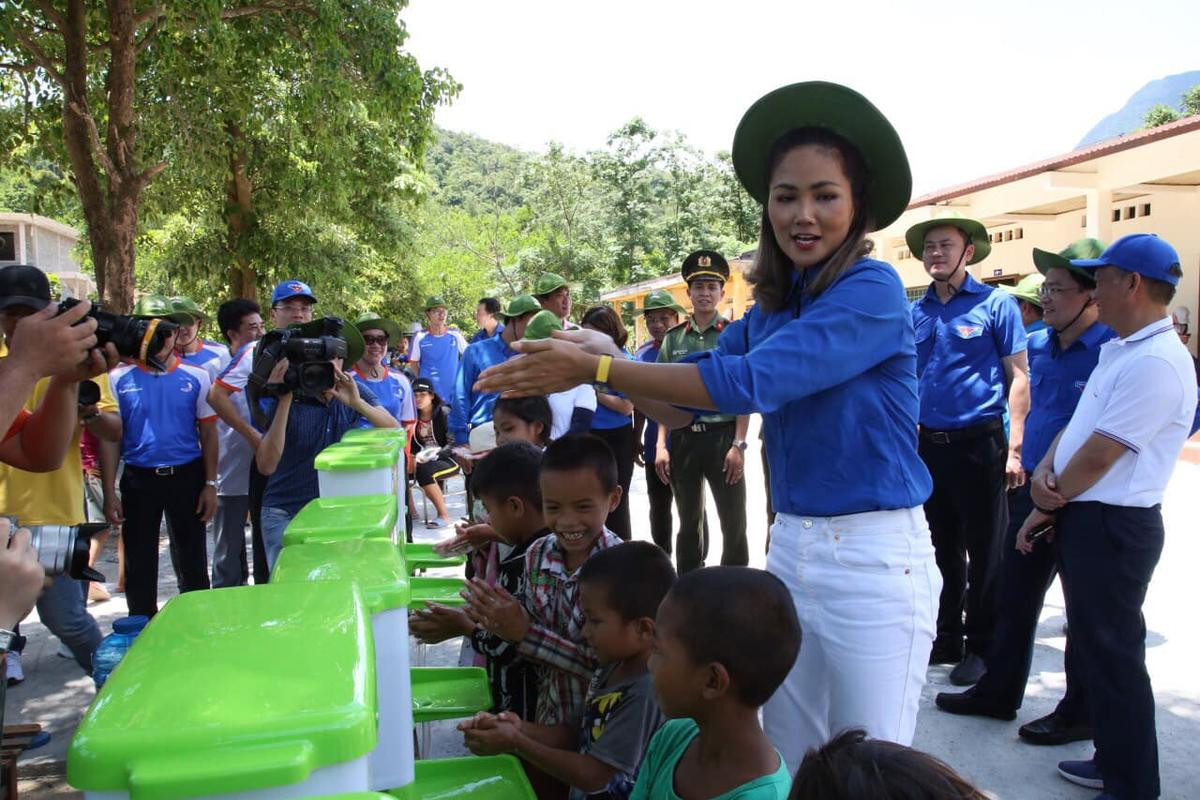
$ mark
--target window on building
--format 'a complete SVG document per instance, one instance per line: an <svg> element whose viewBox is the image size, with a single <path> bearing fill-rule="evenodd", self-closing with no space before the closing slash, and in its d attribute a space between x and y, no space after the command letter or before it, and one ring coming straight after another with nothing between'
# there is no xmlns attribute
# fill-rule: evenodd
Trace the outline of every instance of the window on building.
<svg viewBox="0 0 1200 800"><path fill-rule="evenodd" d="M1086 228L1087 224L1087 218L1086 214L1082 216L1081 217L1081 228Z"/></svg>
<svg viewBox="0 0 1200 800"><path fill-rule="evenodd" d="M1143 217L1151 215L1151 203L1146 203L1141 205L1140 217L1141 216Z"/></svg>
<svg viewBox="0 0 1200 800"><path fill-rule="evenodd" d="M1121 217L1121 212L1119 208L1113 210L1112 215L1112 221L1117 222L1115 221L1120 221Z"/></svg>
<svg viewBox="0 0 1200 800"><path fill-rule="evenodd" d="M1130 206L1125 209L1125 218L1126 220L1134 218L1136 213L1136 206Z"/></svg>
<svg viewBox="0 0 1200 800"><path fill-rule="evenodd" d="M1013 237L1013 231L1009 230L1004 233L1005 241L1011 241Z"/></svg>
<svg viewBox="0 0 1200 800"><path fill-rule="evenodd" d="M0 233L0 262L7 261L16 261L16 243L15 232L9 231L4 231Z"/></svg>
<svg viewBox="0 0 1200 800"><path fill-rule="evenodd" d="M906 288L906 297L910 302L921 299L926 294L928 287L926 286L914 287Z"/></svg>
<svg viewBox="0 0 1200 800"><path fill-rule="evenodd" d="M1014 234L1014 238L1019 240L1023 238L1023 228L1016 228Z"/></svg>

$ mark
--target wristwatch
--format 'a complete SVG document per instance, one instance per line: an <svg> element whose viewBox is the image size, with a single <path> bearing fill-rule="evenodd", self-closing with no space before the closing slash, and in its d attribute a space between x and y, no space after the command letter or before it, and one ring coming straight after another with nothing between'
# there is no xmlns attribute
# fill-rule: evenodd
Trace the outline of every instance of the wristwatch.
<svg viewBox="0 0 1200 800"><path fill-rule="evenodd" d="M10 647L13 638L14 638L18 635L14 632L4 628L0 628L0 653L4 653L8 651Z"/></svg>
<svg viewBox="0 0 1200 800"><path fill-rule="evenodd" d="M215 480L205 480L205 486L214 488L218 488L218 482Z"/></svg>
<svg viewBox="0 0 1200 800"><path fill-rule="evenodd" d="M748 444L745 440L741 439L734 439L732 442L732 446L737 448L743 452L747 451Z"/></svg>

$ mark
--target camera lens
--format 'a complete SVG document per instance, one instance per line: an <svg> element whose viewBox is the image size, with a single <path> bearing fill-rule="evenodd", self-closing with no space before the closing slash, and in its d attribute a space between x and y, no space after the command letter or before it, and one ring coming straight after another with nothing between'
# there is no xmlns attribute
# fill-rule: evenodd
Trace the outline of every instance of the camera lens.
<svg viewBox="0 0 1200 800"><path fill-rule="evenodd" d="M84 380L79 384L78 404L82 406L93 405L99 402L100 398L100 390L99 386L95 381L89 380Z"/></svg>

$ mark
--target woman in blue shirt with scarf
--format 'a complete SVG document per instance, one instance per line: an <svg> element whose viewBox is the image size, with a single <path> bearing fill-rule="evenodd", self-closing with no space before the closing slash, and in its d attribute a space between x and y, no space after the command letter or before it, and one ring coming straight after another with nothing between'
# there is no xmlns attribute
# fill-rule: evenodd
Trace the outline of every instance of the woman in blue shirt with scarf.
<svg viewBox="0 0 1200 800"><path fill-rule="evenodd" d="M725 329L717 348L679 364L647 364L616 357L615 348L588 332L555 333L553 340L521 345L522 357L483 373L481 387L520 394L548 392L586 379L625 393L645 412L671 427L687 424L691 415L680 408L762 413L776 515L767 567L785 582L795 600L805 638L792 674L764 709L764 729L794 771L808 748L821 745L840 729L863 726L872 737L911 744L932 641L940 583L922 507L932 482L917 454L917 388L914 334L902 283L891 265L869 258L868 233L890 224L905 210L911 194L911 176L901 141L887 119L865 98L838 84L810 82L783 87L761 98L744 115L733 141L733 165L745 189L764 205L758 254L752 275L756 306Z"/></svg>

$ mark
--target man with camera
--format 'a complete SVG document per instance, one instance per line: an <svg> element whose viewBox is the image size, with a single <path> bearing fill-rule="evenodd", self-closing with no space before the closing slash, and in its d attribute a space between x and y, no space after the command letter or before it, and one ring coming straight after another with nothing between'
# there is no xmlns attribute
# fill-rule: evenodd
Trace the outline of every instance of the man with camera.
<svg viewBox="0 0 1200 800"><path fill-rule="evenodd" d="M244 391L252 371L258 340L262 334L261 329L254 338L239 349L231 349L234 358L213 383L209 399L212 408L223 422L239 434L248 445L252 454L257 450L264 436L250 421L247 403L235 400L236 396ZM273 291L270 312L272 329L276 330L311 321L316 298L311 288L301 281L288 279L279 283ZM267 582L269 574L265 547L262 538L261 517L262 497L267 477L260 472L251 457L248 489L252 534L254 583L258 584Z"/></svg>
<svg viewBox="0 0 1200 800"><path fill-rule="evenodd" d="M72 371L39 380L27 398L27 411L34 411L19 436L28 436L56 455L56 465L47 471L18 458L0 466L0 511L27 526L74 526L84 522L84 498L79 439L84 429L103 440L114 441L121 437L122 427L104 370L107 364L98 354L81 363L77 360ZM96 621L86 612L86 584L67 575L56 575L37 601L40 620L68 647L85 672L91 672L91 654L101 637ZM18 333L26 321L40 317L52 306L47 276L34 266L20 265L0 270L0 322L6 341L12 343L12 359L25 345ZM16 635L11 643L6 675L15 683L23 679L19 655L24 645L24 638ZM54 435L47 438L31 435L30 427L40 415L54 427ZM79 303L61 316L69 318L86 306Z"/></svg>
<svg viewBox="0 0 1200 800"><path fill-rule="evenodd" d="M335 342L344 342L344 356L325 359L326 365L315 361L293 366L285 355L276 361L266 381L266 390L271 396L263 400L264 409L271 418L267 431L255 453L255 461L260 472L268 477L262 503L262 526L268 566L272 567L282 547L283 533L288 523L305 504L319 495L314 459L326 447L339 441L344 433L364 419L374 427L399 427L397 420L379 405L375 394L342 371L343 363L355 363L363 356L364 342L358 329L351 325L343 325ZM315 343L327 344L328 323L340 321L329 318L300 326L294 333ZM332 387L314 391L303 387L306 372L322 371L296 368L326 367L332 365ZM255 371L262 370L258 359L276 357L270 333L257 347ZM279 345L280 354L290 352Z"/></svg>
<svg viewBox="0 0 1200 800"><path fill-rule="evenodd" d="M122 521L126 560L126 596L130 614L154 615L157 611L159 528L165 513L169 521L168 532L181 592L209 588L206 546L206 525L216 511L216 481L219 444L215 416L207 400L211 383L207 370L181 362L174 352L174 330L155 355L165 369L160 371L137 363L120 365L109 374L124 427L121 450L126 465L121 481L121 500L111 496L106 502L106 513L112 523ZM169 319L176 314L166 297L151 295L139 299L137 311L144 319Z"/></svg>

